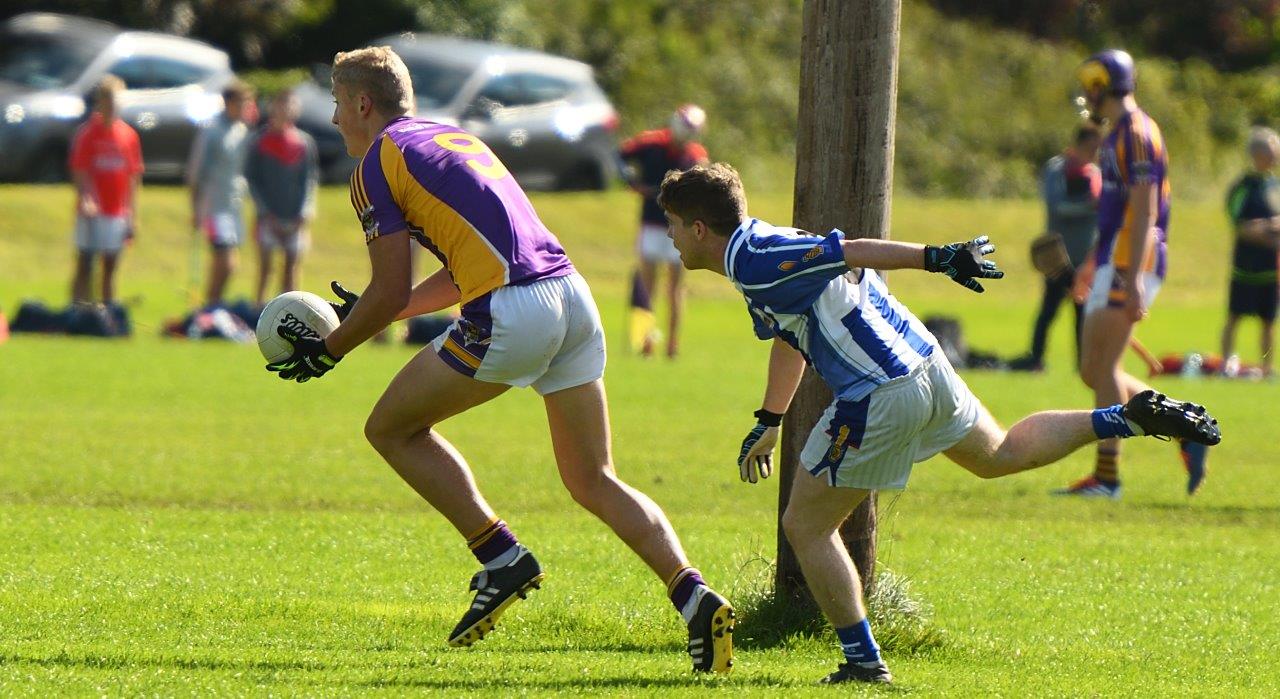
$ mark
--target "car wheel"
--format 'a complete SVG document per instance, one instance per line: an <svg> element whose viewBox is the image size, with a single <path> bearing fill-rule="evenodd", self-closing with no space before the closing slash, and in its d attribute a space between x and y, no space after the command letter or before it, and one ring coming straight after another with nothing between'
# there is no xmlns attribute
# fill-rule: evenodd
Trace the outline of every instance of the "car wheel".
<svg viewBox="0 0 1280 699"><path fill-rule="evenodd" d="M604 167L596 161L584 161L574 166L562 175L558 183L558 189L567 190L589 190L598 191L603 190L608 186Z"/></svg>
<svg viewBox="0 0 1280 699"><path fill-rule="evenodd" d="M38 154L29 165L28 169L30 181L40 183L56 183L69 181L69 174L67 168L67 154L63 148L55 144L51 144L37 151Z"/></svg>

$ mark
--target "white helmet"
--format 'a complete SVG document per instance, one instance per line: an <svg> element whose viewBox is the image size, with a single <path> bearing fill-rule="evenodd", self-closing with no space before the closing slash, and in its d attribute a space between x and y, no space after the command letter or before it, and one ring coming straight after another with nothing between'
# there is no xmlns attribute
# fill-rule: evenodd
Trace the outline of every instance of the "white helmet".
<svg viewBox="0 0 1280 699"><path fill-rule="evenodd" d="M706 119L705 111L699 106L692 104L686 104L679 107L672 115L670 125L673 136L680 141L692 141L701 133L705 125Z"/></svg>

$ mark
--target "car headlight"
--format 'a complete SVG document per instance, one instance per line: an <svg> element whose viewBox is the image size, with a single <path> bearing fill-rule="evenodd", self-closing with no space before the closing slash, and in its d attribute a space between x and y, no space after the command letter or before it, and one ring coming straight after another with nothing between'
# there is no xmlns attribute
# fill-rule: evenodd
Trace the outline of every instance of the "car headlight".
<svg viewBox="0 0 1280 699"><path fill-rule="evenodd" d="M69 95L44 95L33 97L24 103L11 103L4 108L2 117L5 124L16 125L29 120L44 118L51 118L61 120L74 120L82 118L86 111L84 101L80 98Z"/></svg>
<svg viewBox="0 0 1280 699"><path fill-rule="evenodd" d="M210 120L224 109L222 95L196 92L187 97L185 108L188 119L194 123L203 123Z"/></svg>
<svg viewBox="0 0 1280 699"><path fill-rule="evenodd" d="M564 140L568 142L575 142L581 139L587 128L587 124L577 108L570 106L565 106L556 112L553 121L553 127L556 133Z"/></svg>

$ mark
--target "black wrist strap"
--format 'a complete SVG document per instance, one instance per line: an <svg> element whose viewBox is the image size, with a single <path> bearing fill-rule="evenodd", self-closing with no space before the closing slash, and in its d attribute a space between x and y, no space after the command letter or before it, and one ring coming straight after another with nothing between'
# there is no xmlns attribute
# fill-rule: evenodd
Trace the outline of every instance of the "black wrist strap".
<svg viewBox="0 0 1280 699"><path fill-rule="evenodd" d="M926 245L923 254L923 270L930 272L940 272L940 267L938 264L938 259L941 249L937 246Z"/></svg>
<svg viewBox="0 0 1280 699"><path fill-rule="evenodd" d="M780 426L784 414L769 411L762 408L753 413L759 424L769 427L775 427Z"/></svg>

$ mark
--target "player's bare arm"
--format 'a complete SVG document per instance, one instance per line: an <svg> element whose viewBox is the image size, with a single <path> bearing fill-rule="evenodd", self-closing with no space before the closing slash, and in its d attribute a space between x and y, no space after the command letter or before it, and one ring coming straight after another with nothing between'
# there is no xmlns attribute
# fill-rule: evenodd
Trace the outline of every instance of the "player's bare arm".
<svg viewBox="0 0 1280 699"><path fill-rule="evenodd" d="M773 338L768 368L768 374L765 394L762 403L762 409L781 415L787 411L796 391L805 367L805 360L801 353L779 338Z"/></svg>
<svg viewBox="0 0 1280 699"><path fill-rule="evenodd" d="M1130 290L1125 307L1129 318L1135 322L1146 316L1146 303L1141 278L1142 269L1153 235L1152 226L1154 225L1157 208L1157 190L1153 183L1140 183L1132 186L1129 195L1129 203L1133 234L1130 240L1130 263L1125 272L1126 289Z"/></svg>
<svg viewBox="0 0 1280 699"><path fill-rule="evenodd" d="M944 274L970 290L980 293L985 289L976 279L1001 279L1004 274L993 261L985 260L984 256L994 253L995 247L985 235L972 240L940 246L933 246L876 239L864 239L846 240L841 243L846 265L855 272L865 269L889 270L902 269L917 269Z"/></svg>
<svg viewBox="0 0 1280 699"><path fill-rule="evenodd" d="M757 424L743 441L738 458L741 479L745 482L755 483L772 474L772 456L778 440L781 420L795 394L805 367L804 355L776 336L772 343L765 394L761 409L756 412Z"/></svg>
<svg viewBox="0 0 1280 699"><path fill-rule="evenodd" d="M414 287L410 295L408 302L395 319L402 320L439 311L459 303L461 299L461 293L446 269L442 268Z"/></svg>
<svg viewBox="0 0 1280 699"><path fill-rule="evenodd" d="M98 208L96 199L93 192L92 183L89 174L83 171L76 171L74 176L77 187L77 209L81 216L92 217L98 215Z"/></svg>
<svg viewBox="0 0 1280 699"><path fill-rule="evenodd" d="M325 340L327 351L337 357L342 357L379 332L394 320L409 301L411 284L409 246L410 238L405 231L380 236L370 242L368 247L372 268L370 283L345 319Z"/></svg>
<svg viewBox="0 0 1280 699"><path fill-rule="evenodd" d="M1259 218L1240 221L1236 227L1236 234L1239 239L1245 242L1274 248L1277 244L1277 233L1280 229L1280 222L1275 218Z"/></svg>

